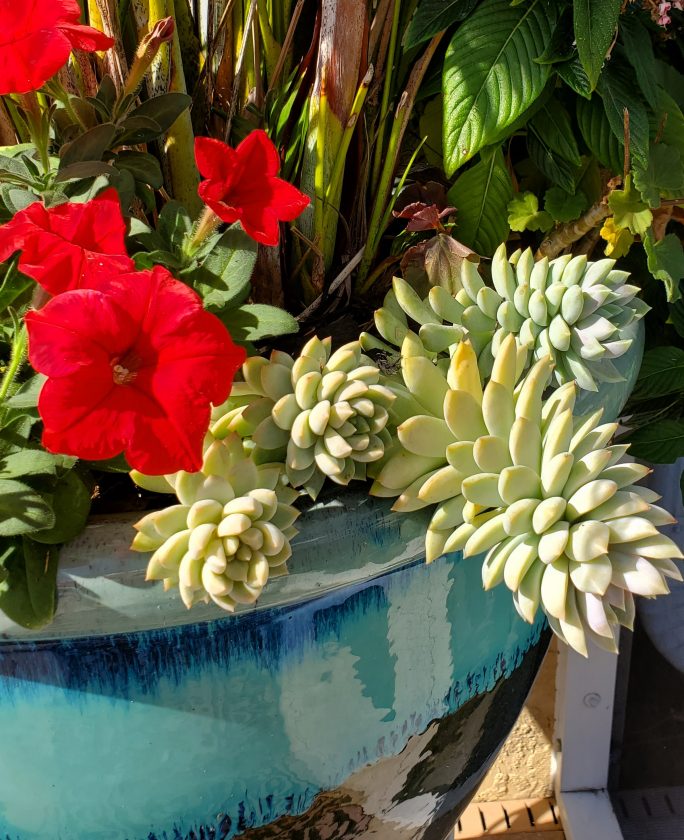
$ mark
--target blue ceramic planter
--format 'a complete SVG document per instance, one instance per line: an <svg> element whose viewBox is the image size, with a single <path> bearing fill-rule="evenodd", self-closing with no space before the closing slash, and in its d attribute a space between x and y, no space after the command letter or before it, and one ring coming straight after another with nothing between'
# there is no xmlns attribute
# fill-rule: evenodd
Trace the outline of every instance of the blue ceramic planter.
<svg viewBox="0 0 684 840"><path fill-rule="evenodd" d="M0 618L0 836L5 840L248 840L376 837L380 840L443 840L492 761L518 715L544 653L548 634L541 618L531 626L517 618L508 590L481 591L480 559L449 555L427 567L422 549L427 512L395 515L386 500L369 499L361 487L317 503L301 516L289 575L270 584L258 606L230 617L209 606L186 611L176 595L144 583L144 558L127 550L134 518L95 522L65 551L59 577L59 610L55 623L39 632L23 631Z"/></svg>

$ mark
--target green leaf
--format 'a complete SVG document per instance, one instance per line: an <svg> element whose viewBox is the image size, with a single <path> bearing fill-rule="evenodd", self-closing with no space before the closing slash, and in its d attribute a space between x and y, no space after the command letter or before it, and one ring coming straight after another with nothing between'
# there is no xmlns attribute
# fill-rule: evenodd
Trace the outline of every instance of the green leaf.
<svg viewBox="0 0 684 840"><path fill-rule="evenodd" d="M623 169L623 142L616 137L611 129L601 98L595 95L590 100L578 99L576 105L576 112L580 132L588 149L599 161L602 165L610 169L613 174L621 173Z"/></svg>
<svg viewBox="0 0 684 840"><path fill-rule="evenodd" d="M633 14L623 16L620 22L620 34L624 48L624 55L634 69L641 92L647 102L656 102L658 97L658 74L653 50L653 46L650 34L637 15Z"/></svg>
<svg viewBox="0 0 684 840"><path fill-rule="evenodd" d="M628 228L631 233L643 236L651 225L653 216L647 205L643 203L638 193L631 185L631 176L628 176L623 190L612 190L609 196L608 203L614 215L615 225L619 228Z"/></svg>
<svg viewBox="0 0 684 840"><path fill-rule="evenodd" d="M678 458L684 456L684 421L672 419L661 419L647 424L625 436L624 443L631 443L630 455L638 458L656 463L672 463Z"/></svg>
<svg viewBox="0 0 684 840"><path fill-rule="evenodd" d="M84 161L101 161L104 154L113 144L117 131L116 126L111 123L105 123L88 130L69 143L62 147L59 167L60 171L73 164Z"/></svg>
<svg viewBox="0 0 684 840"><path fill-rule="evenodd" d="M680 280L684 279L684 250L678 237L672 233L666 235L663 240L656 242L649 230L643 241L647 257L648 268L653 277L663 281L668 302L674 302L682 296L679 287Z"/></svg>
<svg viewBox="0 0 684 840"><path fill-rule="evenodd" d="M537 169L551 182L569 192L575 192L575 174L577 170L576 166L554 153L535 130L530 126L528 130L526 142L529 155Z"/></svg>
<svg viewBox="0 0 684 840"><path fill-rule="evenodd" d="M550 68L535 61L544 51L550 42L557 15L556 5L549 6L542 0L535 0L524 6L512 7L507 0L485 0L456 31L445 55L443 80L444 102L443 144L445 169L448 177L515 121L541 93L549 76Z"/></svg>
<svg viewBox="0 0 684 840"><path fill-rule="evenodd" d="M113 167L107 162L86 160L88 161L80 161L61 168L55 180L55 183L92 178L103 175L108 176L114 172Z"/></svg>
<svg viewBox="0 0 684 840"><path fill-rule="evenodd" d="M513 196L513 186L501 150L497 149L494 153L481 156L481 160L471 167L460 176L448 192L449 203L457 208L457 238L466 245L484 256L491 256L501 242L507 238L509 230L507 218L507 207Z"/></svg>
<svg viewBox="0 0 684 840"><path fill-rule="evenodd" d="M626 109L629 114L630 150L632 163L646 166L648 159L649 135L649 125L646 107L635 89L636 85L630 83L629 67L624 64L617 64L613 61L602 73L597 89L602 99L609 124L614 135L621 142L624 138L624 113Z"/></svg>
<svg viewBox="0 0 684 840"><path fill-rule="evenodd" d="M25 483L11 479L0 479L0 536L10 536L28 533L53 526L55 521L54 514L50 505L39 493Z"/></svg>
<svg viewBox="0 0 684 840"><path fill-rule="evenodd" d="M11 215L15 215L18 212L39 200L37 196L32 191L20 189L9 184L0 184L0 198Z"/></svg>
<svg viewBox="0 0 684 840"><path fill-rule="evenodd" d="M19 478L30 475L55 475L55 456L43 450L27 448L23 450L9 453L0 457L0 478Z"/></svg>
<svg viewBox="0 0 684 840"><path fill-rule="evenodd" d="M566 61L557 64L554 68L558 76L576 93L580 96L586 99L590 99L592 94L592 87L580 60L576 49L571 58Z"/></svg>
<svg viewBox="0 0 684 840"><path fill-rule="evenodd" d="M33 629L41 627L50 622L54 615L56 604L56 578L58 566L58 550L54 547L40 546L28 538L21 540L4 540L0 546L0 609L13 621L22 626Z"/></svg>
<svg viewBox="0 0 684 840"><path fill-rule="evenodd" d="M445 30L453 24L466 18L477 4L478 0L422 0L416 8L404 34L402 44L406 50L428 40L441 31Z"/></svg>
<svg viewBox="0 0 684 840"><path fill-rule="evenodd" d="M189 213L183 205L176 201L168 201L162 209L159 215L157 227L160 235L169 246L172 251L180 251L186 238L192 231L193 224Z"/></svg>
<svg viewBox="0 0 684 840"><path fill-rule="evenodd" d="M60 477L52 491L52 505L55 516L55 523L53 527L30 534L32 539L42 544L54 544L67 542L77 536L84 528L90 511L91 503L91 495L88 488L75 471L69 470Z"/></svg>
<svg viewBox="0 0 684 840"><path fill-rule="evenodd" d="M203 298L206 307L218 313L242 302L249 293L251 276L256 263L257 245L237 223L226 230L201 264L181 273L182 278L193 285Z"/></svg>
<svg viewBox="0 0 684 840"><path fill-rule="evenodd" d="M668 62L657 60L655 62L657 80L662 89L667 91L669 95L680 108L684 108L684 75Z"/></svg>
<svg viewBox="0 0 684 840"><path fill-rule="evenodd" d="M176 255L170 252L163 250L156 250L152 251L143 251L135 253L133 257L135 264L137 270L151 269L154 265L161 265L166 267L173 271L177 271L180 267L180 262Z"/></svg>
<svg viewBox="0 0 684 840"><path fill-rule="evenodd" d="M129 116L121 125L123 132L118 136L117 140L118 144L124 144L135 145L150 142L163 135L162 127L155 120L143 115Z"/></svg>
<svg viewBox="0 0 684 840"><path fill-rule="evenodd" d="M635 166L633 176L634 184L640 192L643 199L652 207L659 207L661 195L668 197L684 195L684 170L679 149L661 142L650 147L648 164L646 168Z"/></svg>
<svg viewBox="0 0 684 840"><path fill-rule="evenodd" d="M148 153L129 150L125 150L117 153L115 160L115 164L118 169L126 169L132 174L135 180L149 185L154 189L160 189L163 185L163 177L160 164L156 157Z"/></svg>
<svg viewBox="0 0 684 840"><path fill-rule="evenodd" d="M661 127L661 141L678 149L683 160L684 158L684 115L674 99L664 90L660 90L655 109L658 122Z"/></svg>
<svg viewBox="0 0 684 840"><path fill-rule="evenodd" d="M607 52L613 40L622 3L622 0L574 0L573 4L574 18L574 31L580 60L585 70L592 90L596 87Z"/></svg>
<svg viewBox="0 0 684 840"><path fill-rule="evenodd" d="M276 336L298 332L299 326L295 318L285 311L277 307L263 304L244 304L219 316L230 332L233 339L240 342L253 341Z"/></svg>
<svg viewBox="0 0 684 840"><path fill-rule="evenodd" d="M580 154L577 145L568 113L561 103L555 98L550 98L538 111L530 122L530 126L540 138L544 144L555 156L563 159L577 167L581 162Z"/></svg>
<svg viewBox="0 0 684 840"><path fill-rule="evenodd" d="M538 197L531 192L526 192L522 194L518 194L508 203L508 222L511 229L515 231L534 230L549 230L553 225L553 220L547 212L539 211Z"/></svg>
<svg viewBox="0 0 684 840"><path fill-rule="evenodd" d="M126 128L129 128L129 120L141 117L153 120L159 128L161 134L166 133L177 119L192 103L192 97L186 94L178 92L170 92L146 100L132 112L126 122Z"/></svg>
<svg viewBox="0 0 684 840"><path fill-rule="evenodd" d="M644 355L636 384L630 398L637 400L650 399L684 391L684 350L673 346L661 346L648 351Z"/></svg>
<svg viewBox="0 0 684 840"><path fill-rule="evenodd" d="M540 64L554 64L564 62L571 58L576 49L573 45L574 38L572 28L572 12L570 8L566 8L562 13L556 24L550 41L545 50L536 60Z"/></svg>
<svg viewBox="0 0 684 840"><path fill-rule="evenodd" d="M589 203L585 194L579 190L574 194L566 191L559 187L553 187L546 191L544 198L544 208L556 222L568 222L577 219L588 208Z"/></svg>

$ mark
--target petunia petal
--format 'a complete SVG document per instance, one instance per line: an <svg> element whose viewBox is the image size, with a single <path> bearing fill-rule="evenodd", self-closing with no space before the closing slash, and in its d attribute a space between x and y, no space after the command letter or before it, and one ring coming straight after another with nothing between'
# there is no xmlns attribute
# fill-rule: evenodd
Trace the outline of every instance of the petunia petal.
<svg viewBox="0 0 684 840"><path fill-rule="evenodd" d="M111 377L96 376L92 370L85 370L62 379L48 379L41 390L38 403L38 409L44 424L42 439L43 445L50 451L90 460L98 460L114 457L123 451L134 430L136 419L135 403L128 394L121 395L122 388L115 385Z"/></svg>
<svg viewBox="0 0 684 840"><path fill-rule="evenodd" d="M285 180L278 178L270 178L269 183L268 203L280 221L291 221L297 218L306 208L310 202L310 198Z"/></svg>
<svg viewBox="0 0 684 840"><path fill-rule="evenodd" d="M221 181L229 179L234 171L236 162L236 151L226 144L216 139L204 137L197 137L194 146L196 164L200 173L203 177Z"/></svg>
<svg viewBox="0 0 684 840"><path fill-rule="evenodd" d="M256 241L267 246L274 246L278 244L279 238L279 227L278 218L271 208L253 204L242 208L240 215L240 221L246 233Z"/></svg>
<svg viewBox="0 0 684 840"><path fill-rule="evenodd" d="M78 49L90 52L97 51L105 51L111 48L115 43L113 39L100 31L92 27L78 24L61 24L59 28L64 34L69 41L73 49Z"/></svg>
<svg viewBox="0 0 684 840"><path fill-rule="evenodd" d="M104 273L109 274L132 270L135 263L127 256L125 245L125 226L116 191L108 190L88 203L66 203L47 209L38 201L16 214L13 220L0 228L0 260L5 259L15 250L22 249L19 265L20 270L40 283L49 293L54 295L73 289L92 286L94 278Z"/></svg>
<svg viewBox="0 0 684 840"><path fill-rule="evenodd" d="M280 166L280 159L276 148L264 130L256 129L249 133L237 147L235 153L240 163L242 170L241 175L245 177L256 176L274 176L278 173Z"/></svg>
<svg viewBox="0 0 684 840"><path fill-rule="evenodd" d="M85 368L96 366L107 378L111 378L111 360L127 351L135 341L139 328L128 312L109 296L95 290L75 290L57 296L51 300L40 310L28 312L25 318L29 340L29 360L34 369L51 377L61 377L68 376Z"/></svg>

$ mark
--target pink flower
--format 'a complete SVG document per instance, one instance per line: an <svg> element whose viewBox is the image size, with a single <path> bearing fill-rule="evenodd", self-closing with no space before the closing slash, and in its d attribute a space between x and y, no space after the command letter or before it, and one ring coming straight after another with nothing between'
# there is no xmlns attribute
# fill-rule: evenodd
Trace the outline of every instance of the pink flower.
<svg viewBox="0 0 684 840"><path fill-rule="evenodd" d="M203 440L209 424L211 404L223 403L231 389L233 376L245 357L245 350L235 345L220 320L203 309L199 296L162 267L97 280L94 288L69 291L52 298L42 309L25 315L29 338L29 359L34 369L48 377L40 393L38 407L44 426L42 441L47 450L91 460L111 458L123 452L131 467L151 476L180 470L195 471L201 467Z"/></svg>
<svg viewBox="0 0 684 840"><path fill-rule="evenodd" d="M289 183L277 177L280 162L277 150L264 131L255 129L235 149L215 139L200 137L195 140L195 157L199 171L206 180L199 185L199 194L203 201L223 222L230 223L239 221L247 234L264 245L277 245L279 238L279 221L291 221L298 217L309 204L309 198Z"/></svg>

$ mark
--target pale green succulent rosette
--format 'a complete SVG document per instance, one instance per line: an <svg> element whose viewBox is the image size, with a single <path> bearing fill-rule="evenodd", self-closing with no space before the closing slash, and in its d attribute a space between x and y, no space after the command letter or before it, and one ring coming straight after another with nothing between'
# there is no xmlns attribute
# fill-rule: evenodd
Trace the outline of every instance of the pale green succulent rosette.
<svg viewBox="0 0 684 840"><path fill-rule="evenodd" d="M512 590L516 609L530 623L541 606L556 634L585 656L588 639L616 651L619 625L632 627L635 594L651 597L668 592L665 578L682 579L672 559L683 557L676 545L657 528L673 521L667 512L653 504L659 498L649 490L634 484L650 471L637 463L618 463L628 447L609 444L617 424L600 424L601 411L584 418L574 418L575 383L564 384L544 402L543 393L552 371L552 360L546 355L518 382L516 342L511 334L502 341L488 383L482 388L475 351L467 341L458 344L445 377L427 355L409 355L419 350L415 337L404 339L402 365L405 392L396 402L407 410L407 419L398 426L398 441L379 465L373 490L377 495L400 496L394 507L403 511L436 504L426 538L427 562L446 552L462 550L466 557L486 552L482 579L487 590L503 581ZM410 400L423 408L417 413Z"/></svg>
<svg viewBox="0 0 684 840"><path fill-rule="evenodd" d="M249 440L255 462L281 460L285 462L287 476L293 487L302 487L315 499L326 477L344 486L354 479L366 479L366 465L382 458L391 438L387 429L388 409L394 398L392 392L380 382L380 370L362 351L359 341L348 343L331 354L331 339L312 338L296 359L278 351L271 354L270 358L250 357L242 367L243 381L236 382L228 403L215 411L211 431L216 438L232 431Z"/></svg>
<svg viewBox="0 0 684 840"><path fill-rule="evenodd" d="M250 604L257 600L270 577L287 573L286 564L291 555L290 539L297 533L293 525L299 513L292 505L299 494L285 483L282 464L254 464L238 435L230 434L222 440L210 440L205 452L201 471L194 473L181 472L162 477L148 477L133 471L132 476L141 487L159 492L175 492L180 504L147 514L134 526L138 532L132 544L134 551L154 551L148 565L147 580L163 580L165 588L178 586L182 600L188 608L199 601L211 601L231 613L238 604Z"/></svg>
<svg viewBox="0 0 684 840"><path fill-rule="evenodd" d="M383 340L400 347L413 321L425 349L434 354L443 353L466 335L477 353L482 376L488 376L505 335L512 334L526 354L525 367L546 355L554 362L554 375L559 385L575 380L582 389L597 391L597 383L622 381L622 377L612 361L629 350L633 339L621 337L625 328L645 314L650 307L636 297L639 287L627 283L628 273L614 268L615 260L605 259L590 263L585 256L562 256L551 261L546 258L535 262L531 250L518 251L507 259L505 244L501 244L493 257L491 271L493 288L485 284L474 263L464 259L461 269L461 288L454 297L442 287L433 287L424 301L403 279L395 278L392 290L375 316L376 326ZM364 346L379 346L370 336L363 335Z"/></svg>

